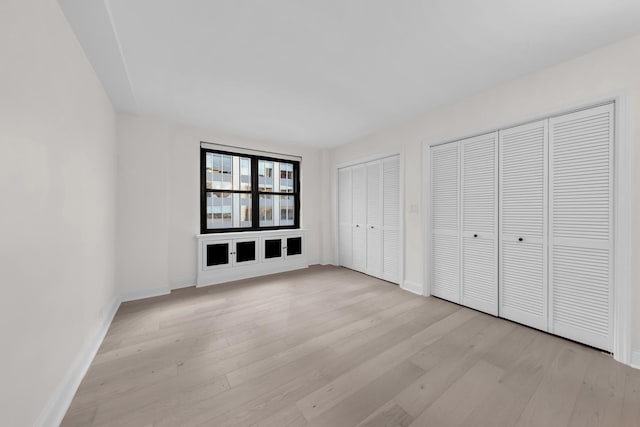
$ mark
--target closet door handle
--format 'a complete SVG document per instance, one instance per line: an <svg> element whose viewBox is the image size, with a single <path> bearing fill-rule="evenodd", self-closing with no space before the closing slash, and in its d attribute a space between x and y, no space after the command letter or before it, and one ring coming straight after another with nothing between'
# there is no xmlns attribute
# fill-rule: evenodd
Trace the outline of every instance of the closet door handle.
<svg viewBox="0 0 640 427"><path fill-rule="evenodd" d="M358 224L356 224L356 228L359 228L361 226Z"/></svg>
<svg viewBox="0 0 640 427"><path fill-rule="evenodd" d="M522 242L523 240L522 236L521 238L520 236L518 239L519 242Z"/></svg>
<svg viewBox="0 0 640 427"><path fill-rule="evenodd" d="M370 226L371 229L374 229L374 226Z"/></svg>
<svg viewBox="0 0 640 427"><path fill-rule="evenodd" d="M476 238L478 237L478 234L474 234L473 237Z"/></svg>

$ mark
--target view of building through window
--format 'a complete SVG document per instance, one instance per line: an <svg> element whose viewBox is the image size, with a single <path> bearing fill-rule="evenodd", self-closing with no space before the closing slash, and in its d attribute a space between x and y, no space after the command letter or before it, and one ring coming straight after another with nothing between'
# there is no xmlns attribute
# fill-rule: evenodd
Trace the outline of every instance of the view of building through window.
<svg viewBox="0 0 640 427"><path fill-rule="evenodd" d="M296 193L295 172L297 168L293 162L280 161L216 152L206 150L205 155L206 230L242 228L243 229L269 227L296 226ZM253 220L254 206L258 209L258 227L254 227ZM257 189L253 188L254 182L252 172L257 170Z"/></svg>

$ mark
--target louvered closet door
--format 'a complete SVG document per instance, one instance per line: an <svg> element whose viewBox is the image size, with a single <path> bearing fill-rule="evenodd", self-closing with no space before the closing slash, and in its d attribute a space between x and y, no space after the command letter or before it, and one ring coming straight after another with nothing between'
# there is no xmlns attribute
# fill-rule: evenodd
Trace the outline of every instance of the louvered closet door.
<svg viewBox="0 0 640 427"><path fill-rule="evenodd" d="M459 260L458 239L458 142L431 147L431 246L430 250L431 262L431 271L430 290L432 295L458 303L460 302Z"/></svg>
<svg viewBox="0 0 640 427"><path fill-rule="evenodd" d="M367 242L367 265L366 270L367 274L380 278L382 277L382 240L383 236L382 229L382 188L381 161L375 161L366 164L367 176L367 222L366 226Z"/></svg>
<svg viewBox="0 0 640 427"><path fill-rule="evenodd" d="M401 255L400 238L400 160L398 155L393 157L382 160L383 192L382 191L383 203L383 242L382 246L383 256L382 269L383 267L383 279L400 285L400 253Z"/></svg>
<svg viewBox="0 0 640 427"><path fill-rule="evenodd" d="M338 181L339 227L339 249L340 265L344 266L348 268L352 268L352 257L353 233L352 228L353 224L352 219L352 192L351 169L347 168L339 169L338 176Z"/></svg>
<svg viewBox="0 0 640 427"><path fill-rule="evenodd" d="M547 311L547 186L547 164L548 144L547 121L542 121L500 131L499 140L500 163L499 167L500 183L500 263L499 310L500 316L546 331L548 326Z"/></svg>
<svg viewBox="0 0 640 427"><path fill-rule="evenodd" d="M498 270L497 211L498 207L497 140L497 132L460 141L461 162L461 268L461 304L498 316Z"/></svg>
<svg viewBox="0 0 640 427"><path fill-rule="evenodd" d="M612 327L611 316L612 298L613 164L613 105L611 104L550 119L550 275L550 328L553 333L610 351L612 347Z"/></svg>
<svg viewBox="0 0 640 427"><path fill-rule="evenodd" d="M367 262L367 232L366 228L367 220L367 171L365 165L359 165L352 168L352 230L353 235L352 258L352 268L362 272L366 272Z"/></svg>

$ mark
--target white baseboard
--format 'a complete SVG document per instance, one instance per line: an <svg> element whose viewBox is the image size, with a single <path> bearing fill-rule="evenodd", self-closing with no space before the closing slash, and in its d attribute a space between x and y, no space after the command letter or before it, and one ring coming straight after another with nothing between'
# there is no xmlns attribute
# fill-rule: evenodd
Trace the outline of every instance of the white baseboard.
<svg viewBox="0 0 640 427"><path fill-rule="evenodd" d="M50 427L59 426L65 415L81 382L90 366L102 343L117 311L121 303L151 297L168 294L170 289L166 287L151 290L128 292L115 297L99 324L71 364L68 370L42 411L34 425L40 427Z"/></svg>
<svg viewBox="0 0 640 427"><path fill-rule="evenodd" d="M640 350L636 350L632 352L631 361L630 365L635 368L638 369L640 369Z"/></svg>
<svg viewBox="0 0 640 427"><path fill-rule="evenodd" d="M79 386L90 366L104 339L114 317L120 305L120 298L115 297L103 316L97 327L85 342L85 344L76 357L65 374L62 380L44 407L34 425L40 427L50 427L59 426L63 419L72 401Z"/></svg>
<svg viewBox="0 0 640 427"><path fill-rule="evenodd" d="M305 257L291 259L263 262L238 268L233 267L201 271L198 276L196 287L200 287L220 284L232 281L240 280L301 269L308 268L308 264Z"/></svg>
<svg viewBox="0 0 640 427"><path fill-rule="evenodd" d="M195 281L196 280L192 279L187 281L181 282L179 282L175 284L170 285L170 290L184 289L184 288L197 286L196 285Z"/></svg>
<svg viewBox="0 0 640 427"><path fill-rule="evenodd" d="M423 287L421 283L414 282L406 280L405 280L401 288L405 290L421 296L423 295Z"/></svg>
<svg viewBox="0 0 640 427"><path fill-rule="evenodd" d="M127 302L169 294L172 290L168 287L163 287L161 288L152 289L148 290L136 291L125 292L120 295L120 302Z"/></svg>

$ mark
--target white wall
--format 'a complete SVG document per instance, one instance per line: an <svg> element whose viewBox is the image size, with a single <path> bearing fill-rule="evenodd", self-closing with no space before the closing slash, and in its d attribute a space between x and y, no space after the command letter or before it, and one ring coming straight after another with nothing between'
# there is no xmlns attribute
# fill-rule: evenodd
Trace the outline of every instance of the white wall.
<svg viewBox="0 0 640 427"><path fill-rule="evenodd" d="M167 292L171 288L195 284L197 268L196 236L199 232L200 186L200 142L202 141L302 156L301 171L301 226L308 230L308 258L311 263L321 263L322 245L321 230L322 154L319 150L244 139L215 132L178 125L161 120L124 115L118 115L118 274L118 282L126 297L131 298L149 293Z"/></svg>
<svg viewBox="0 0 640 427"><path fill-rule="evenodd" d="M85 346L89 344L115 297L114 271L115 195L115 118L111 104L66 22L56 2L52 0L3 0L0 4L0 162L0 282L3 290L0 299L1 374L0 385L0 426L29 426L34 424Z"/></svg>
<svg viewBox="0 0 640 427"><path fill-rule="evenodd" d="M377 153L386 152L398 147L404 150L406 163L405 174L406 191L405 222L405 279L423 284L424 278L423 215L419 212L422 208L421 148L423 143L429 141L446 141L529 119L542 117L549 112L554 112L598 98L603 98L615 94L624 94L628 102L629 128L628 136L632 147L637 147L640 141L640 37L634 37L556 66L438 109L407 123L367 137L353 143L335 148L332 152L327 171L335 177L335 165ZM632 281L634 289L633 307L640 307L640 263L635 262ZM634 195L632 216L637 221L640 217L640 196L636 185L637 173L632 182ZM640 349L640 312L634 318L632 335L634 348ZM633 246L632 259L636 259L640 250L640 226L636 226L633 232ZM332 234L332 242L327 245L327 257L336 261L336 236ZM332 215L332 229L335 229L335 197L326 215ZM634 149L634 164L640 164L640 150Z"/></svg>

